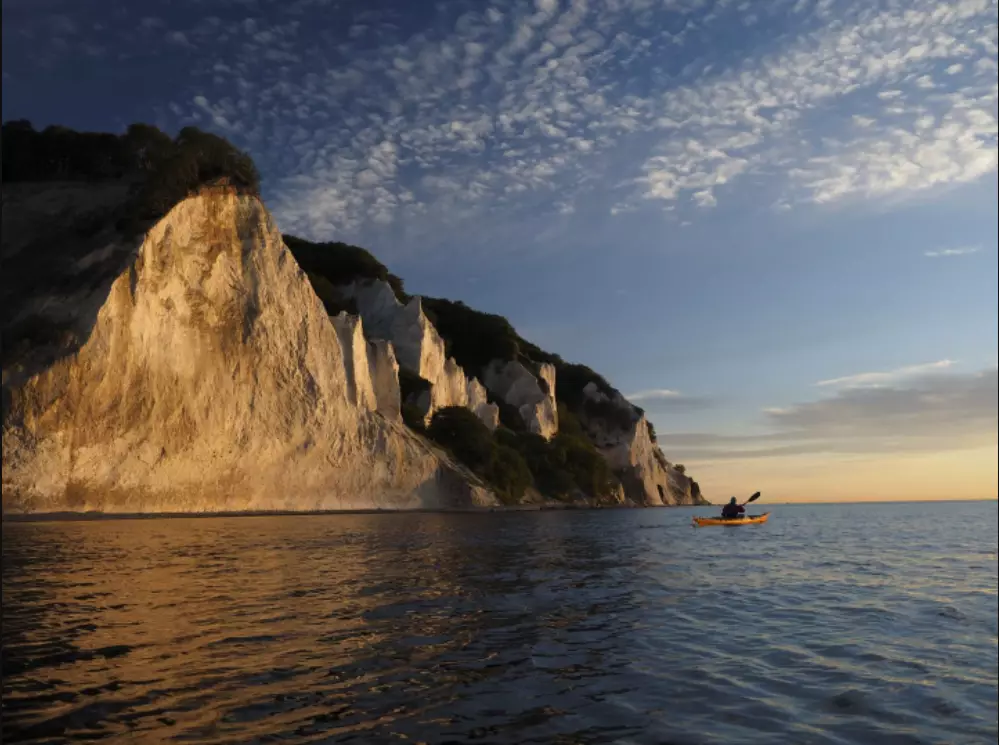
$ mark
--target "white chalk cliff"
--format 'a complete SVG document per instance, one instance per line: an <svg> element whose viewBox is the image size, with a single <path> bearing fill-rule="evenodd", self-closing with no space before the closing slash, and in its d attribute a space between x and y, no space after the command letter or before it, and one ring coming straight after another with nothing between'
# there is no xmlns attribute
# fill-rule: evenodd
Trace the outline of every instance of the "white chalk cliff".
<svg viewBox="0 0 999 745"><path fill-rule="evenodd" d="M344 356L344 360L348 399L353 405L377 412L392 420L400 420L400 393L398 373L399 367L392 345L382 340L367 341L364 332L362 318L344 312L331 319L338 336Z"/></svg>
<svg viewBox="0 0 999 745"><path fill-rule="evenodd" d="M131 247L112 234L94 249L93 260L125 251L124 269L108 278L103 301L81 346L26 379L5 387L3 442L3 507L5 512L83 511L150 512L444 507L495 504L496 498L462 468L405 427L400 420L396 356L405 364L418 354L419 370L437 365L442 394L469 397L469 383L441 358L440 348L422 343L419 305L402 310L411 326L385 337L397 344L366 341L362 320L345 315L331 319L287 248L267 211L256 198L218 191L182 201ZM61 306L58 298L35 308Z"/></svg>
<svg viewBox="0 0 999 745"><path fill-rule="evenodd" d="M484 373L486 387L501 397L504 401L517 409L529 431L548 439L554 437L558 431L558 416L555 390L556 370L552 364L540 364L538 377L534 375L520 361L493 360L487 367Z"/></svg>
<svg viewBox="0 0 999 745"><path fill-rule="evenodd" d="M624 415L618 419L630 422L622 428L617 422L611 423L598 416L589 416L584 412L581 418L595 445L621 480L626 496L635 503L650 506L660 506L698 503L700 496L695 483L668 461L659 446L653 441L646 417L641 413L616 390L609 396L591 382L583 388L584 397L596 403L609 404Z"/></svg>
<svg viewBox="0 0 999 745"><path fill-rule="evenodd" d="M487 401L485 387L476 379L467 377L465 372L452 357L447 357L445 342L423 310L420 297L414 297L404 304L399 301L390 285L382 280L363 280L336 288L344 298L353 299L370 338L390 341L393 345L399 364L417 374L430 385L413 404L419 407L428 424L435 411L451 406L469 407L492 431L499 425L499 409Z"/></svg>

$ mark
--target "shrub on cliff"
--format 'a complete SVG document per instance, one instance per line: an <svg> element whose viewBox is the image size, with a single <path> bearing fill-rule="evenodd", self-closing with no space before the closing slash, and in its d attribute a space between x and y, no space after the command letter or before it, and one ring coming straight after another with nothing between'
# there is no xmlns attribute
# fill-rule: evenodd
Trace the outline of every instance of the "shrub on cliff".
<svg viewBox="0 0 999 745"><path fill-rule="evenodd" d="M555 439L555 444L561 451L561 457L566 469L581 490L596 497L610 496L619 485L605 458L601 455L587 435L579 419L570 409L564 401L558 403L559 432Z"/></svg>
<svg viewBox="0 0 999 745"><path fill-rule="evenodd" d="M577 410L582 407L586 398L582 390L590 383L594 383L599 391L609 397L613 395L614 390L604 378L590 368L581 364L563 363L556 366L556 389L558 398L567 403L572 409Z"/></svg>
<svg viewBox="0 0 999 745"><path fill-rule="evenodd" d="M347 284L359 280L381 280L387 282L392 288L397 298L402 302L407 302L410 298L405 292L402 280L391 272L369 252L362 248L341 242L316 243L293 235L283 235L283 240L303 270L312 275L321 276L334 286Z"/></svg>
<svg viewBox="0 0 999 745"><path fill-rule="evenodd" d="M464 464L481 475L487 470L492 460L496 444L491 433L482 421L471 411L463 407L452 406L441 409L434 413L427 434L435 441L447 448Z"/></svg>
<svg viewBox="0 0 999 745"><path fill-rule="evenodd" d="M554 439L552 444L564 469L570 476L575 484L585 493L597 499L610 495L616 486L616 480L606 460L587 438L567 436L560 433Z"/></svg>
<svg viewBox="0 0 999 745"><path fill-rule="evenodd" d="M144 222L161 218L176 204L205 186L224 185L241 193L259 194L259 174L251 158L221 137L193 127L186 127L173 139L155 127L144 124L132 124L123 135L77 131L59 126L51 126L38 133L26 119L4 123L2 127L2 177L4 182L43 181L94 181L130 178L142 184L120 218L119 227L127 231L139 230Z"/></svg>
<svg viewBox="0 0 999 745"><path fill-rule="evenodd" d="M401 399L405 403L414 404L421 394L430 390L431 384L419 375L405 367L400 366L399 371L399 379Z"/></svg>
<svg viewBox="0 0 999 745"><path fill-rule="evenodd" d="M586 436L578 420L563 405L559 405L560 431L550 442L535 433L519 432L503 427L497 429L494 437L497 442L518 451L529 468L536 486L545 496L562 500L569 499L574 493L581 492L597 500L610 496L616 489L617 481L605 460Z"/></svg>
<svg viewBox="0 0 999 745"><path fill-rule="evenodd" d="M495 488L501 500L507 504L516 504L522 499L525 492L532 484L533 480L532 473L522 457L517 450L497 444L488 472L484 476Z"/></svg>
<svg viewBox="0 0 999 745"><path fill-rule="evenodd" d="M155 191L162 192L178 192L185 196L197 187L224 180L232 186L255 193L259 193L259 175L251 158L221 137L193 127L186 127L173 139L154 126L138 123L130 125L124 134L81 132L53 125L38 133L26 119L4 123L2 129L2 181L96 180L113 179L131 175L149 174Z"/></svg>
<svg viewBox="0 0 999 745"><path fill-rule="evenodd" d="M222 138L194 127L184 127L173 141L173 148L168 150L149 127L138 133L133 131L131 141L136 150L129 155L138 168L141 161L150 174L139 196L141 217L159 218L176 204L203 187L213 185L225 185L242 193L259 195L260 177L252 158ZM127 144L130 138L127 132L121 141Z"/></svg>
<svg viewBox="0 0 999 745"><path fill-rule="evenodd" d="M517 503L532 482L531 472L521 455L514 449L497 441L482 421L471 411L463 407L447 407L435 412L426 433L429 437L452 452L457 459L490 484L505 503Z"/></svg>
<svg viewBox="0 0 999 745"><path fill-rule="evenodd" d="M518 408L508 403L487 389L487 398L488 402L497 406L499 415L499 420L502 427L517 433L527 432L527 426L519 412Z"/></svg>
<svg viewBox="0 0 999 745"><path fill-rule="evenodd" d="M324 276L311 273L306 274L317 296L322 302L328 315L335 316L342 312L346 312L355 315L359 314L355 298L343 298L336 288Z"/></svg>
<svg viewBox="0 0 999 745"><path fill-rule="evenodd" d="M565 401L559 400L557 403L557 412L559 424L559 433L569 436L583 438L587 437L585 430L577 416L573 413Z"/></svg>
<svg viewBox="0 0 999 745"><path fill-rule="evenodd" d="M605 400L599 401L587 398L583 402L582 409L590 419L599 419L606 424L619 430L626 431L634 424L640 415L637 410L629 407L622 406L612 401Z"/></svg>
<svg viewBox="0 0 999 745"><path fill-rule="evenodd" d="M516 441L514 445L527 463L539 491L546 496L560 500L568 499L578 487L571 474L565 467L564 461L558 448L537 434L525 432L515 435Z"/></svg>
<svg viewBox="0 0 999 745"><path fill-rule="evenodd" d="M483 367L493 360L514 360L520 352L519 337L507 319L502 316L476 311L459 301L425 297L422 304L425 312L445 341L447 351L469 375L480 375Z"/></svg>
<svg viewBox="0 0 999 745"><path fill-rule="evenodd" d="M401 414L404 424L414 431L425 434L426 428L423 414L418 407L413 404L404 402L401 406Z"/></svg>

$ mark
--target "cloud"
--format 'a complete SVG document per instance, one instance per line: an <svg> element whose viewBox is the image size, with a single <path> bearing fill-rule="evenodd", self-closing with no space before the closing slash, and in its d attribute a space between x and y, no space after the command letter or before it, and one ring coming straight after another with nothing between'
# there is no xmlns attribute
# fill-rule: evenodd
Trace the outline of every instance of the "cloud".
<svg viewBox="0 0 999 745"><path fill-rule="evenodd" d="M163 106L162 118L174 127L190 123L219 130L253 155L264 174L266 195L284 229L324 238L334 235L359 240L388 225L417 244L422 237L525 224L525 216L566 214L564 205L598 204L600 214L657 210L680 222L755 194L764 177L785 193L764 198L782 209L862 198L887 199L978 179L996 170L996 0L913 0L906 2L775 0L765 3L693 0L527 0L440 3L418 20L403 3L348 10L327 0L288 0L263 20L258 7L239 0L217 0L218 15L180 13L161 18L144 9L127 10L90 39L90 49L121 49L124 56L182 62L187 87ZM33 21L26 15L32 58L69 60L88 51L63 20ZM372 163L372 148L388 142L395 148L391 170ZM761 43L759 28L784 28ZM69 0L49 0L48 5L76 8ZM575 219L585 219L591 210L577 209Z"/></svg>
<svg viewBox="0 0 999 745"><path fill-rule="evenodd" d="M806 193L809 200L819 203L828 203L850 198L880 198L917 193L936 187L972 182L996 170L999 159L997 144L996 90L969 93L962 92L946 97L943 111L936 116L928 115L922 103L893 111L896 118L909 120L882 129L872 135L835 148L835 154L813 157L794 174L799 185Z"/></svg>
<svg viewBox="0 0 999 745"><path fill-rule="evenodd" d="M712 405L711 401L705 397L685 395L676 390L659 388L642 390L626 395L626 399L647 408L694 409L706 408Z"/></svg>
<svg viewBox="0 0 999 745"><path fill-rule="evenodd" d="M982 248L981 246L965 246L963 247L951 248L947 249L926 251L924 253L925 256L934 258L943 257L960 256L972 254L980 252Z"/></svg>
<svg viewBox="0 0 999 745"><path fill-rule="evenodd" d="M665 399L674 400L679 398L683 395L677 391L670 389L649 389L635 392L625 396L629 401L634 401L660 400Z"/></svg>
<svg viewBox="0 0 999 745"><path fill-rule="evenodd" d="M166 40L170 43L189 48L193 48L194 46L187 37L185 33L181 31L171 31L166 34Z"/></svg>
<svg viewBox="0 0 999 745"><path fill-rule="evenodd" d="M947 370L957 363L953 360L946 359L933 362L913 365L898 368L888 371L866 372L816 382L816 386L855 387L880 385L937 371Z"/></svg>
<svg viewBox="0 0 999 745"><path fill-rule="evenodd" d="M263 90L249 90L247 100L213 101L215 115L232 122L263 106L295 112L300 124L265 115L258 148L283 139L291 126L305 128L301 157L278 187L279 220L293 228L353 233L374 222L433 225L439 229L486 220L503 221L547 203L553 214L565 214L564 205L606 190L608 167L622 172L633 193L609 200L611 215L632 212L645 205L684 202L701 209L715 207L752 174L784 172L794 190L779 203L831 202L855 195L882 196L972 180L995 168L989 73L975 65L989 54L991 0L958 0L942 7L919 0L911 8L816 3L794 6L824 21L840 20L815 34L781 39L778 53L732 67L705 65L688 79L665 72L663 50L696 42L711 47L713 25L740 20L751 6L678 1L661 6L641 0L610 3L531 1L467 11L413 34L374 46L346 37L336 51L352 61L349 69L319 64L314 73L279 80ZM812 137L820 113L841 105L856 108L850 138ZM364 164L375 140L396 144L398 166L391 177L378 178ZM669 82L642 95L624 84L636 64ZM961 87L945 101L929 67L948 62L948 85ZM387 23L375 14L363 22L377 37ZM780 1L751 13L780 16L787 4ZM662 30L687 17L682 34ZM436 177L455 185L443 196ZM894 107L903 112L889 123L885 113ZM321 50L306 50L311 58L326 56ZM347 99L346 117L335 112ZM616 158L624 148L632 158Z"/></svg>
<svg viewBox="0 0 999 745"><path fill-rule="evenodd" d="M671 457L689 462L725 461L822 454L866 454L938 452L996 446L999 423L999 379L996 367L970 374L949 373L917 376L906 384L841 388L828 398L765 410L763 423L772 431L755 435L719 435L708 433L661 433L657 439Z"/></svg>
<svg viewBox="0 0 999 745"><path fill-rule="evenodd" d="M710 189L705 189L700 191L694 192L693 198L698 207L709 208L717 205L717 200Z"/></svg>
<svg viewBox="0 0 999 745"><path fill-rule="evenodd" d="M798 432L807 437L895 437L900 439L927 438L938 440L970 434L996 434L997 415L999 411L999 378L995 369L971 375L924 376L907 387L851 387L838 392L833 398L797 405L767 414L770 421L779 427Z"/></svg>

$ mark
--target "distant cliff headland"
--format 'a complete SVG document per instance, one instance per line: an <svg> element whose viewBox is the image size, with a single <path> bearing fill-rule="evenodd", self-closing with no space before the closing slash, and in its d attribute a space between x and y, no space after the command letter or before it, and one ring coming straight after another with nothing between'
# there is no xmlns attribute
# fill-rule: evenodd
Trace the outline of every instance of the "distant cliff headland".
<svg viewBox="0 0 999 745"><path fill-rule="evenodd" d="M543 350L519 336L507 320L448 300L407 295L402 281L364 249L337 242L315 243L281 233L259 198L259 175L250 157L215 135L185 127L174 139L149 125L132 125L124 134L82 133L55 126L39 132L22 120L2 125L3 213L2 227L3 511L8 514L60 512L152 513L366 509L466 508L523 505L667 505L704 503L697 484L659 449L651 422L598 373Z"/></svg>

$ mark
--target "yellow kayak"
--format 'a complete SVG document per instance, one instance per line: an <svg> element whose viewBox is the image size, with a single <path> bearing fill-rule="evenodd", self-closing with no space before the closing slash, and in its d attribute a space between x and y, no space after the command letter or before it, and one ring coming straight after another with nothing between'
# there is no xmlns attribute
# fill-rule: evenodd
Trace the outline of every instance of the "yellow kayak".
<svg viewBox="0 0 999 745"><path fill-rule="evenodd" d="M693 518L693 522L695 526L736 526L750 524L761 524L766 522L770 513L768 512L757 515L753 515L735 519L730 519L706 517L702 518L698 517Z"/></svg>

